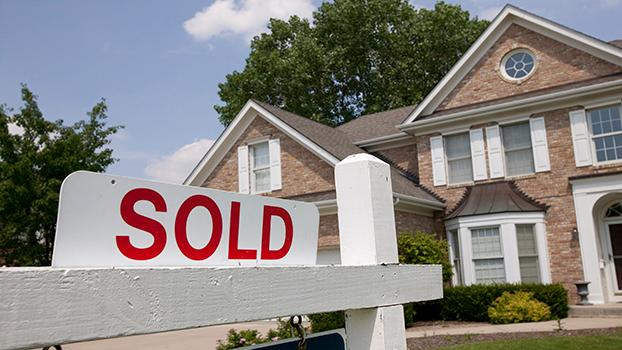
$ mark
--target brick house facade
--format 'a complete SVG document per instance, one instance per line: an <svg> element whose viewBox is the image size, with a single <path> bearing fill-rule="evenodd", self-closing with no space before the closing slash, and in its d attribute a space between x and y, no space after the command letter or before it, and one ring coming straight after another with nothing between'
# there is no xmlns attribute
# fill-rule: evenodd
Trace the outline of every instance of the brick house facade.
<svg viewBox="0 0 622 350"><path fill-rule="evenodd" d="M561 283L572 292L576 281L590 281L590 301L595 303L622 302L622 49L613 43L605 43L514 7L506 6L488 28L429 95L418 105L364 116L335 128L324 126L269 105L254 101L249 102L188 178L187 184L315 202L321 212L318 263L339 263L338 234L333 172L334 164L350 154L368 152L391 164L397 231L424 231L438 234L449 239L455 284L502 282ZM254 159L269 153L272 179L265 182L268 165L254 167ZM269 183L273 188L256 191ZM270 141L270 146L255 146Z"/></svg>

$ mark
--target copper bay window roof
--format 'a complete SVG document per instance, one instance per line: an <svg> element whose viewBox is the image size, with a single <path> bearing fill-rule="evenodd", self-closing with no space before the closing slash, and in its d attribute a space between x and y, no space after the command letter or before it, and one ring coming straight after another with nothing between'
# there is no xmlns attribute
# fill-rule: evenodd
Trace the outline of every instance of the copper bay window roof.
<svg viewBox="0 0 622 350"><path fill-rule="evenodd" d="M517 188L516 184L512 181L490 183L474 185L467 188L462 198L453 211L446 216L446 219L450 219L460 217L510 212L541 212L546 210L546 206L531 198Z"/></svg>

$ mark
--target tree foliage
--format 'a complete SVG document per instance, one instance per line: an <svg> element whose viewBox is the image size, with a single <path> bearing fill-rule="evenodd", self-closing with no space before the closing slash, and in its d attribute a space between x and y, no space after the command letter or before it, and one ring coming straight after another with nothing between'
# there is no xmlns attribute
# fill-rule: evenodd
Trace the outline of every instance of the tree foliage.
<svg viewBox="0 0 622 350"><path fill-rule="evenodd" d="M254 38L244 69L227 75L225 82L219 84L219 95L224 104L215 107L223 124L228 125L249 98L255 98L330 125L346 122L364 113L371 113L418 103L437 83L483 31L489 22L473 18L459 6L438 2L433 9L416 9L406 0L336 0L332 3L324 2L314 14L312 22L293 16L287 21L271 19L268 32Z"/></svg>
<svg viewBox="0 0 622 350"><path fill-rule="evenodd" d="M0 258L4 258L7 265L50 265L53 246L60 187L65 177L74 171L83 170L102 172L116 160L112 156L112 149L108 148L109 137L118 131L120 126L107 127L105 122L107 106L103 99L93 107L88 114L88 118L69 126L64 125L63 120L52 121L46 120L39 108L36 97L24 84L21 91L23 106L15 113L5 105L0 105ZM9 132L10 127L19 129L21 132Z"/></svg>
<svg viewBox="0 0 622 350"><path fill-rule="evenodd" d="M442 276L445 283L450 281L453 273L451 265L449 261L448 246L446 240L438 239L432 234L423 232L408 233L410 232L403 232L398 235L398 254L400 263L409 264L438 264L442 265Z"/></svg>

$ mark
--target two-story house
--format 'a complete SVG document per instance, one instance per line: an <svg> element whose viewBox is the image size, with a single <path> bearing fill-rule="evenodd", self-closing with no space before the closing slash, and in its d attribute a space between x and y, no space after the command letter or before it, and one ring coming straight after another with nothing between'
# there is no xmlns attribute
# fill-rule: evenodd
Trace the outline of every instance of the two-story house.
<svg viewBox="0 0 622 350"><path fill-rule="evenodd" d="M397 231L433 231L449 239L455 284L507 282L562 283L572 292L576 281L589 280L590 301L596 303L622 301L622 51L617 42L604 42L512 6L506 6L486 30L433 90L419 105L364 116L335 128L328 127L270 105L250 100L186 180L186 184L310 201L317 205L321 213L318 263L339 263L338 232L333 172L335 164L350 154L369 152L391 164Z"/></svg>

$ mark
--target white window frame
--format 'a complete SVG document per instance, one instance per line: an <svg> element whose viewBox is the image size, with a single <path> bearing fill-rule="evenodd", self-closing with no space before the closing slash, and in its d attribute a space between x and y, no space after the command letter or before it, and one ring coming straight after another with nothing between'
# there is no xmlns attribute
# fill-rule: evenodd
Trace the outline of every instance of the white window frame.
<svg viewBox="0 0 622 350"><path fill-rule="evenodd" d="M268 186L268 189L263 191L256 191L256 171L261 170L268 170L270 175L270 157L269 142L269 138L262 138L247 143L249 151L249 162L250 192L252 194L259 194L268 193L272 192L271 187L272 186ZM268 149L268 161L266 166L255 168L254 163L254 147L265 143Z"/></svg>
<svg viewBox="0 0 622 350"><path fill-rule="evenodd" d="M594 139L607 136L611 136L622 135L622 130L617 132L613 132L605 134L594 135L592 128L592 123L591 119L590 112L595 109L600 109L617 106L620 114L622 118L622 103L618 102L619 103L614 103L604 104L592 106L591 105L589 109L585 109L585 117L589 134L590 144L590 149L592 156L592 164L596 166L597 165L604 165L611 164L622 163L622 158L613 160L603 161L598 161L595 143Z"/></svg>
<svg viewBox="0 0 622 350"><path fill-rule="evenodd" d="M531 138L531 127L529 122L529 118L528 118L515 121L507 122L503 124L499 124L499 135L501 142L501 151L502 149L504 167L505 177L507 179L532 175L536 173L535 168L535 160L533 154L533 141ZM533 171L528 173L518 174L512 175L508 175L508 161L506 155L506 151L513 151L524 150L528 148L526 147L518 148L507 150L504 143L503 136L503 127L509 127L520 124L527 124L529 132L530 142L529 150L531 150Z"/></svg>
<svg viewBox="0 0 622 350"><path fill-rule="evenodd" d="M540 268L540 259L538 246L538 242L535 224L517 224L516 226L520 225L527 226L532 226L532 231L534 238L534 242L536 250L536 254L521 255L519 251L518 254L519 262L519 271L520 269L520 258L524 257L527 258L536 258L536 262L538 269L537 277L541 284L542 278ZM516 232L517 241L518 239L518 232ZM518 247L517 250L518 252ZM522 280L522 275L521 278Z"/></svg>
<svg viewBox="0 0 622 350"><path fill-rule="evenodd" d="M473 231L476 230L497 229L499 234L499 242L501 250L501 255L493 255L481 257L475 257L473 253L470 260L473 270L473 280L474 284L477 283L476 280L477 279L475 269L475 265L476 261L481 260L496 260L500 259L503 260L504 270L504 277L505 281L503 283L507 283L507 271L505 267L504 243L500 225L488 225L484 226L468 227L469 235L470 240L471 238L471 248L473 243L472 241Z"/></svg>
<svg viewBox="0 0 622 350"><path fill-rule="evenodd" d="M491 227L499 227L506 278L506 283L521 283L518 249L516 231L516 225L523 224L533 224L538 256L539 270L541 283L546 284L551 283L550 267L547 249L546 229L543 212L531 212L529 213L505 213L460 217L446 221L445 225L447 234L453 230L457 229L464 285L470 285L475 284L475 269L473 261L471 234L471 229Z"/></svg>
<svg viewBox="0 0 622 350"><path fill-rule="evenodd" d="M460 131L448 134L443 134L442 136L444 157L446 173L446 184L449 186L457 186L470 184L474 184L474 172L472 162L472 154L471 149L470 134L469 129ZM466 156L451 159L451 161L458 160L469 159L472 167L471 172L471 180L467 181L459 182L450 182L450 173L449 162L450 160L447 154L447 138L454 136L462 134L467 134L469 142L467 143L469 150L468 155Z"/></svg>

